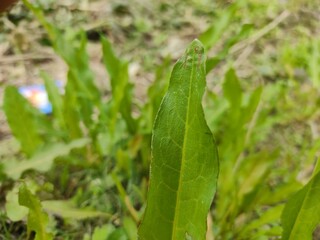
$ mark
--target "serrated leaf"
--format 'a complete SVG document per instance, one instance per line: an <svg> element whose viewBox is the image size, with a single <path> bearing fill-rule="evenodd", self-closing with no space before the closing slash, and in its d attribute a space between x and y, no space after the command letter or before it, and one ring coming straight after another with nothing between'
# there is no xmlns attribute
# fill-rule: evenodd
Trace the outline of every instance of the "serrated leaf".
<svg viewBox="0 0 320 240"><path fill-rule="evenodd" d="M289 199L282 213L281 221L282 223L283 229L282 240L312 240L312 236L313 232L317 226L320 222L320 173L316 167L314 177L304 187L293 196ZM318 168L320 165L318 162Z"/></svg>
<svg viewBox="0 0 320 240"><path fill-rule="evenodd" d="M162 102L154 124L152 143L152 155L150 183L147 205L144 217L138 233L140 240L177 240L192 239L197 240L205 239L206 233L206 219L215 192L218 173L218 160L217 151L212 134L206 123L201 102L206 83L205 78L205 58L203 46L200 41L194 40L188 47L184 55L178 60L173 69L168 90Z"/></svg>
<svg viewBox="0 0 320 240"><path fill-rule="evenodd" d="M12 86L8 86L5 90L4 97L4 111L6 115L7 120L13 134L17 139L20 142L22 151L26 153L29 156L33 154L36 150L42 143L42 139L40 137L38 133L37 124L35 120L34 115L32 111L32 107L28 101L18 92L17 88Z"/></svg>
<svg viewBox="0 0 320 240"><path fill-rule="evenodd" d="M36 233L34 240L48 240L53 239L53 235L48 232L47 227L49 220L48 221L48 216L42 209L41 203L40 203L39 199L28 190L27 186L23 184L20 188L19 191L19 204L28 208L29 208L28 221L27 219L28 236L32 230Z"/></svg>
<svg viewBox="0 0 320 240"><path fill-rule="evenodd" d="M49 171L51 167L55 158L69 154L72 149L79 148L83 147L91 141L88 139L77 139L67 144L63 143L56 143L49 146L41 151L37 153L31 158L27 160L20 161L14 160L6 161L3 163L4 167L4 173L9 177L16 180L20 178L21 175L24 171L32 169L36 170L40 172L44 172Z"/></svg>
<svg viewBox="0 0 320 240"><path fill-rule="evenodd" d="M47 212L57 215L63 218L69 219L82 220L86 219L99 217L110 218L111 216L110 214L98 211L83 208L81 209L74 206L71 201L65 200L47 200L49 201L44 201L43 200L42 205Z"/></svg>

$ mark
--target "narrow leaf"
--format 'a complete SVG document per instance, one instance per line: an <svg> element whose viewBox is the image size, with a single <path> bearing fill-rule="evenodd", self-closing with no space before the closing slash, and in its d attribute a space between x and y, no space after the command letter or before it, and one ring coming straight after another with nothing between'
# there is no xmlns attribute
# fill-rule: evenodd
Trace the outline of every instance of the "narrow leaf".
<svg viewBox="0 0 320 240"><path fill-rule="evenodd" d="M131 116L132 110L131 111L132 97L132 89L133 85L129 82L128 67L128 63L118 58L113 51L111 43L105 38L101 38L102 47L103 53L103 58L105 66L110 76L111 87L112 95L111 110L110 115L110 131L113 132L115 131L115 124L117 120L118 113L122 113L121 114L125 121L128 129L130 133L134 133L137 129L135 119Z"/></svg>
<svg viewBox="0 0 320 240"><path fill-rule="evenodd" d="M107 213L96 211L89 209L85 209L83 208L81 209L74 206L71 201L65 200L50 200L46 201L43 201L42 204L45 210L50 213L54 214L66 219L70 219L81 220L100 217L109 218L111 217L111 215Z"/></svg>
<svg viewBox="0 0 320 240"><path fill-rule="evenodd" d="M274 207L272 207L260 215L257 219L253 220L242 228L241 229L240 235L244 240L246 235L247 236L248 236L250 231L253 231L257 229L262 229L264 225L265 225L279 221L281 213L284 207L284 205L282 204Z"/></svg>
<svg viewBox="0 0 320 240"><path fill-rule="evenodd" d="M147 129L148 132L151 132L155 118L163 97L168 87L170 75L170 70L171 59L170 57L166 57L161 65L157 67L155 74L155 78L153 82L148 89L148 101L145 105L143 110L143 114L141 118L142 121L146 121Z"/></svg>
<svg viewBox="0 0 320 240"><path fill-rule="evenodd" d="M38 133L37 124L31 109L32 107L28 101L18 92L17 88L12 86L8 86L5 90L4 97L4 110L8 122L10 127L13 134L17 139L20 142L22 151L26 153L29 156L33 154L36 150L42 143L42 141Z"/></svg>
<svg viewBox="0 0 320 240"><path fill-rule="evenodd" d="M236 74L234 69L230 68L225 75L225 80L223 86L223 91L224 95L229 102L232 108L238 108L241 106L242 100L242 91L240 83L238 78Z"/></svg>
<svg viewBox="0 0 320 240"><path fill-rule="evenodd" d="M313 232L317 226L320 222L320 172L317 172L307 185L305 186L292 197L288 201L283 211L281 219L283 228L282 240L311 240Z"/></svg>
<svg viewBox="0 0 320 240"><path fill-rule="evenodd" d="M200 41L202 41L204 45L206 50L207 50L213 47L218 41L222 36L226 29L230 23L236 11L237 6L238 5L234 4L221 14L218 17L210 27L203 33L199 36Z"/></svg>
<svg viewBox="0 0 320 240"><path fill-rule="evenodd" d="M19 190L19 204L28 208L29 208L28 220L27 222L28 232L29 235L32 230L36 233L35 240L49 240L53 239L53 237L47 230L47 226L49 221L48 216L42 209L41 203L40 202L38 198L30 192L26 186L27 185L22 185Z"/></svg>
<svg viewBox="0 0 320 240"><path fill-rule="evenodd" d="M207 74L213 69L222 61L226 59L232 46L233 46L242 39L247 37L253 26L254 25L248 24L244 24L238 32L226 41L223 47L214 57L210 58L207 59L206 66L206 70Z"/></svg>
<svg viewBox="0 0 320 240"><path fill-rule="evenodd" d="M19 179L21 175L24 171L32 169L36 170L40 172L44 172L49 171L51 167L55 158L69 154L72 149L84 147L85 145L89 143L89 139L77 139L67 144L63 143L57 143L49 146L36 154L31 158L27 160L20 161L14 160L6 161L3 163L4 167L4 173L9 177L13 179Z"/></svg>
<svg viewBox="0 0 320 240"><path fill-rule="evenodd" d="M47 73L43 72L42 71L41 75L44 80L45 84L45 86L48 96L50 102L52 106L52 111L54 116L57 120L59 124L60 128L65 129L66 127L63 111L63 98L56 83L51 79Z"/></svg>
<svg viewBox="0 0 320 240"><path fill-rule="evenodd" d="M138 233L141 240L176 240L195 239L204 240L206 235L206 219L215 192L218 173L218 160L217 151L212 134L206 123L201 102L206 85L205 78L205 58L203 46L200 41L194 40L189 46L184 54L175 65L172 73L168 90L162 102L154 124L152 143L152 155L150 183L147 205L144 217Z"/></svg>
<svg viewBox="0 0 320 240"><path fill-rule="evenodd" d="M78 107L79 105L77 99L76 89L74 86L73 81L69 80L66 85L65 90L65 94L63 100L63 108L64 112L63 113L66 124L68 130L68 134L71 139L76 139L82 137L83 135L82 131L80 127L80 116ZM71 73L69 71L69 75L68 78L71 79L72 77Z"/></svg>

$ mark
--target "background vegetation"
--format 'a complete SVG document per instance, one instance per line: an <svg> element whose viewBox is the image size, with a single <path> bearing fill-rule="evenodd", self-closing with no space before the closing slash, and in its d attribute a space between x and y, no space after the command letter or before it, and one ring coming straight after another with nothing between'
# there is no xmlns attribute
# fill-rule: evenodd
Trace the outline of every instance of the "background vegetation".
<svg viewBox="0 0 320 240"><path fill-rule="evenodd" d="M320 56L319 23L320 9L317 1L241 0L237 1L177 0L147 1L141 0L119 1L39 1L34 5L18 5L8 14L0 19L0 81L1 87L0 166L1 172L0 195L0 239L24 239L35 234L58 239L136 239L137 228L145 207L150 157L150 139L154 118L166 88L173 64L191 40L198 37L205 46L208 55L207 68L208 85L204 100L206 118L218 144L220 159L220 174L217 192L208 221L207 239L278 239L287 223L280 220L285 203L311 179L319 155L320 138L319 119ZM43 115L22 97L14 86L44 82L53 108L52 116ZM64 94L60 94L54 80L62 80L65 84ZM319 230L315 230L314 239L320 239Z"/></svg>

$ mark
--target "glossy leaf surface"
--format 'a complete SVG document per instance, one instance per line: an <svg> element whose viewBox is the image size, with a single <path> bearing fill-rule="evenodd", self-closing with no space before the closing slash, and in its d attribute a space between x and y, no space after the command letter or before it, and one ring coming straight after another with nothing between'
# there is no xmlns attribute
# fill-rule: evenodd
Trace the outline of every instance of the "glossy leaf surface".
<svg viewBox="0 0 320 240"><path fill-rule="evenodd" d="M205 76L205 58L203 46L200 41L194 40L188 47L185 53L175 65L172 73L168 90L160 106L154 125L152 143L152 155L150 183L146 211L138 233L140 240L164 240L205 239L207 215L215 192L218 173L218 160L217 151L212 134L206 123L201 102L206 85Z"/></svg>

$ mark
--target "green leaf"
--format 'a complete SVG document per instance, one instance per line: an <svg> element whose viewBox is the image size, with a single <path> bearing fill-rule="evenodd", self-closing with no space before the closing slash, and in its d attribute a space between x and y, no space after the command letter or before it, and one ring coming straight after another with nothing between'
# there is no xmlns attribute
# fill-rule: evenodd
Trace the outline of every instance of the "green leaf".
<svg viewBox="0 0 320 240"><path fill-rule="evenodd" d="M99 217L110 218L111 216L110 214L93 210L89 209L80 209L75 207L71 201L65 200L50 200L46 201L43 201L42 204L44 209L48 212L59 216L63 218L68 219L82 220L86 219Z"/></svg>
<svg viewBox="0 0 320 240"><path fill-rule="evenodd" d="M214 57L210 58L208 58L206 64L206 68L207 74L219 64L222 60L226 59L232 46L233 46L242 39L247 37L252 28L253 25L249 24L246 24L242 25L240 30L234 35L226 41L223 47L223 49L218 52Z"/></svg>
<svg viewBox="0 0 320 240"><path fill-rule="evenodd" d="M242 91L240 83L238 78L236 74L234 69L230 68L232 69L229 69L225 76L225 80L223 86L223 91L224 95L228 100L230 104L233 109L231 110L236 110L233 108L235 108L239 109L242 103Z"/></svg>
<svg viewBox="0 0 320 240"><path fill-rule="evenodd" d="M214 46L221 37L230 23L235 13L237 8L237 4L233 4L233 5L219 15L217 19L215 19L214 24L213 24L203 33L199 36L199 39L203 44L206 50L207 50Z"/></svg>
<svg viewBox="0 0 320 240"><path fill-rule="evenodd" d="M7 193L6 198L6 203L5 207L7 216L10 220L14 222L16 221L20 221L27 215L29 211L28 208L19 205L18 196L20 186L19 185L15 185L13 189Z"/></svg>
<svg viewBox="0 0 320 240"><path fill-rule="evenodd" d="M48 96L48 98L52 106L52 109L53 115L57 120L61 129L66 129L66 126L64 118L63 109L63 99L59 90L59 89L54 81L50 78L48 74L44 72L41 72L41 75L44 80L45 84L45 86Z"/></svg>
<svg viewBox="0 0 320 240"><path fill-rule="evenodd" d="M289 199L283 211L281 219L283 229L282 240L311 240L313 232L317 226L320 222L320 174L319 170L316 174L317 167L315 173L311 180L299 191L293 196Z"/></svg>
<svg viewBox="0 0 320 240"><path fill-rule="evenodd" d="M84 98L93 102L99 106L100 100L101 95L99 90L96 86L94 82L94 75L90 68L89 63L89 57L86 49L87 45L87 40L86 35L84 31L80 31L80 34L76 34L80 38L79 47L72 48L73 51L67 56L64 57L62 51L60 54L65 60L69 66L69 70L73 76L75 81L76 86L78 91L78 95ZM65 39L60 40L68 43L69 47L75 42L73 39L68 41ZM62 49L58 49L59 53ZM63 36L61 32L61 36Z"/></svg>
<svg viewBox="0 0 320 240"><path fill-rule="evenodd" d="M100 227L95 227L94 231L92 235L92 240L104 240L108 239L108 236L114 231L115 227L111 224L106 224Z"/></svg>
<svg viewBox="0 0 320 240"><path fill-rule="evenodd" d="M279 221L281 214L282 211L284 207L284 205L278 205L276 206L271 208L261 214L257 219L253 220L242 228L241 229L240 236L245 239L246 236L249 236L249 232L252 231L259 229L262 229L264 225L267 225L274 222Z"/></svg>
<svg viewBox="0 0 320 240"><path fill-rule="evenodd" d="M136 240L137 238L137 226L135 222L132 218L126 217L124 217L123 222L123 227L127 235L129 240Z"/></svg>
<svg viewBox="0 0 320 240"><path fill-rule="evenodd" d="M42 145L42 140L38 133L38 127L33 111L31 104L20 94L16 87L9 86L5 88L4 99L4 110L8 122L10 127L13 134L17 139L20 142L22 151L26 153L29 156L33 154L40 145Z"/></svg>
<svg viewBox="0 0 320 240"><path fill-rule="evenodd" d="M13 179L19 179L21 175L24 171L32 169L36 170L40 172L44 172L49 171L51 167L55 158L69 154L72 149L79 148L83 147L91 141L85 138L83 139L78 139L71 142L67 144L63 143L59 143L53 144L35 154L33 157L27 160L20 161L14 160L6 161L2 164L4 164L4 173Z"/></svg>
<svg viewBox="0 0 320 240"><path fill-rule="evenodd" d="M74 29L65 29L63 32L47 21L41 8L35 6L28 1L24 0L23 2L33 13L46 30L56 53L64 59L69 68L68 77L68 81L66 89L66 96L64 99L64 107L65 121L68 129L70 129L72 139L81 137L81 132L79 128L79 116L88 129L92 126L92 117L94 110L94 106L100 108L101 100L101 94L94 82L94 75L89 66L89 57L86 49L87 45L87 39L85 31L74 31ZM75 120L74 124L72 124L72 120ZM73 100L68 103L69 100Z"/></svg>
<svg viewBox="0 0 320 240"><path fill-rule="evenodd" d="M25 184L24 184L20 187L19 192L19 204L28 208L29 208L28 221L27 219L28 236L32 230L36 233L35 240L48 240L53 239L53 236L47 231L47 227L49 220L48 221L48 216L42 209L41 203L40 202L38 198L30 192Z"/></svg>
<svg viewBox="0 0 320 240"><path fill-rule="evenodd" d="M68 131L68 134L71 139L76 139L82 137L83 135L82 131L80 127L80 117L76 92L77 91L73 84L70 80L71 76L70 72L68 77L69 79L66 85L65 92L65 94L63 100L64 117Z"/></svg>
<svg viewBox="0 0 320 240"><path fill-rule="evenodd" d="M49 36L52 42L55 43L58 34L56 30L53 25L48 22L47 21L45 17L44 12L40 7L37 7L32 4L27 0L22 0L22 1L26 7L34 13L38 20L44 27L48 33Z"/></svg>
<svg viewBox="0 0 320 240"><path fill-rule="evenodd" d="M128 238L123 228L119 228L115 229L108 237L107 240L128 240Z"/></svg>
<svg viewBox="0 0 320 240"><path fill-rule="evenodd" d="M148 101L145 105L143 109L143 113L141 116L141 120L146 122L147 127L146 125L147 130L146 130L148 133L152 131L153 124L162 99L165 94L166 91L169 83L171 58L170 57L166 57L161 65L157 67L155 74L155 78L153 82L148 89Z"/></svg>
<svg viewBox="0 0 320 240"><path fill-rule="evenodd" d="M189 46L184 54L175 65L172 73L168 90L162 102L154 124L152 143L152 155L150 183L147 205L144 217L138 233L141 240L164 240L205 239L206 231L206 219L216 188L218 172L218 158L216 146L211 132L206 123L201 102L206 85L205 76L205 58L203 46L200 41L194 40Z"/></svg>
<svg viewBox="0 0 320 240"><path fill-rule="evenodd" d="M116 81L115 77L117 76L120 69L121 61L115 54L112 48L112 46L110 42L107 38L103 37L102 36L101 41L103 53L103 58L105 66L111 78L111 86L116 85Z"/></svg>
<svg viewBox="0 0 320 240"><path fill-rule="evenodd" d="M117 119L118 113L120 113L126 122L129 133L133 133L137 130L136 123L131 114L132 112L131 108L132 100L132 89L133 85L129 82L128 67L128 63L118 58L115 54L112 49L111 43L105 38L101 38L102 47L103 53L103 58L105 66L110 76L112 96L110 116L110 129L112 134L115 130L115 126Z"/></svg>

